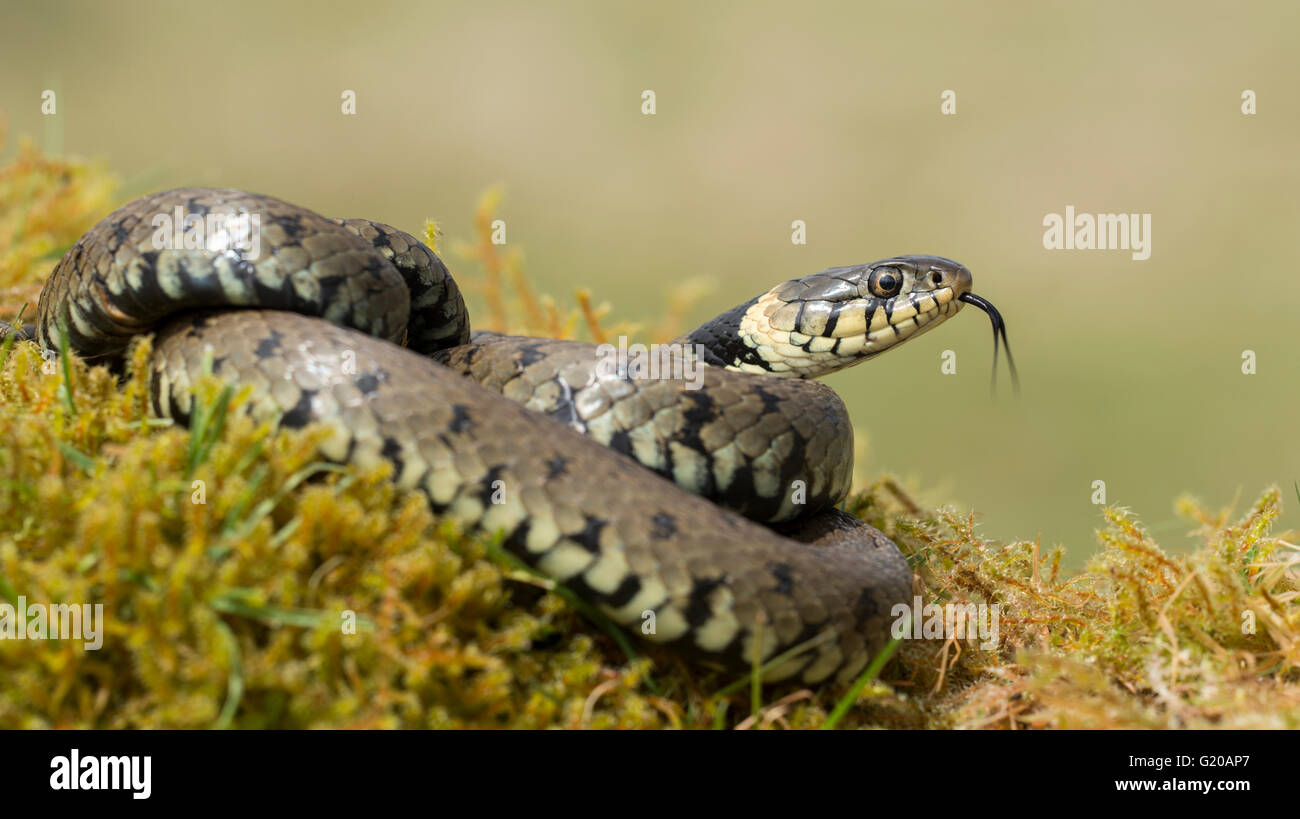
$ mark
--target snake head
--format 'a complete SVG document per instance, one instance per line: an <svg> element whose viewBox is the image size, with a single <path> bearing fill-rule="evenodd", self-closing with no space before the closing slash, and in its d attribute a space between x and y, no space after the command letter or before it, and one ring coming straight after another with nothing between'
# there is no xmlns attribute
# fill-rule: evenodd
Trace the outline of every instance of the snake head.
<svg viewBox="0 0 1300 819"><path fill-rule="evenodd" d="M780 284L759 297L713 320L683 339L704 345L708 362L738 370L801 378L814 378L865 361L916 336L956 314L972 286L972 273L958 262L937 256L907 255L860 265L831 268Z"/></svg>

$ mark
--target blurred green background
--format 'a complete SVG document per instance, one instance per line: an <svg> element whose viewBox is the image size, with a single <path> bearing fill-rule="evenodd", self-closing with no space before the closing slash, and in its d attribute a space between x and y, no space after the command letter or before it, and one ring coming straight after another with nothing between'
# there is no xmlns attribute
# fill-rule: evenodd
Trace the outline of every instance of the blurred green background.
<svg viewBox="0 0 1300 819"><path fill-rule="evenodd" d="M270 193L330 215L366 216L416 231L432 216L451 238L470 238L472 206L485 187L503 182L510 244L523 246L537 287L567 300L577 284L614 303L616 317L650 321L663 310L669 285L708 275L717 286L690 316L700 322L786 278L901 253L932 253L962 260L1006 318L1025 389L989 396L989 322L974 309L890 355L832 377L867 442L864 469L898 473L929 503L955 501L978 510L987 535L1067 544L1075 566L1095 549L1092 481L1105 480L1109 502L1132 506L1169 546L1190 526L1173 515L1172 500L1185 490L1218 507L1300 479L1296 439L1300 154L1300 10L1285 1L1198 9L1187 3L492 3L5 3L0 12L0 106L14 135L30 134L51 150L101 158L125 180L127 195L186 184L233 186ZM1042 218L1069 205L1081 211L1152 213L1152 256L1135 262L1126 251L1045 251ZM58 121L40 114L41 91L58 92ZM940 353L957 351L958 374L940 375ZM342 90L357 92L357 116L340 115ZM807 246L790 244L794 219L808 223ZM1241 114L1242 90L1258 94L1258 115ZM939 113L944 89L957 92L956 116ZM1245 348L1258 353L1258 374L1240 372ZM657 92L657 114L640 113L645 88Z"/></svg>

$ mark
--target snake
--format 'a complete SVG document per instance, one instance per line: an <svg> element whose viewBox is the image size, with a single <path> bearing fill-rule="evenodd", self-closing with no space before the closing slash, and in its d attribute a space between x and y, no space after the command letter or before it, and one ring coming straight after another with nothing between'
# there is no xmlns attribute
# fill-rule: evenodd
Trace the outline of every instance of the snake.
<svg viewBox="0 0 1300 819"><path fill-rule="evenodd" d="M245 411L286 428L322 425L321 457L363 469L388 463L397 486L424 493L434 513L492 537L527 567L564 586L619 626L718 668L761 669L762 681L848 682L888 645L897 607L912 599L913 572L896 543L841 508L852 484L853 433L845 403L817 377L866 361L926 332L975 303L994 323L994 359L1006 326L993 306L973 293L971 271L952 259L914 254L828 269L779 284L644 356L634 347L472 331L462 291L436 252L407 232L371 220L330 218L270 196L229 189L186 187L139 197L102 219L66 252L42 287L34 339L47 350L65 350L124 375L128 350L137 337L154 336L147 372L153 413L185 424L196 410L195 384L208 373L246 392Z"/></svg>

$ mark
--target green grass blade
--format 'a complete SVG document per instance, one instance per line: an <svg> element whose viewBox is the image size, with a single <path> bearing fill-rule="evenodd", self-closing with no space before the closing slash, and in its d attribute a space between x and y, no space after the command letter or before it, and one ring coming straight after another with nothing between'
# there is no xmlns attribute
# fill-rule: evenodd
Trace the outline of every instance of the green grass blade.
<svg viewBox="0 0 1300 819"><path fill-rule="evenodd" d="M242 671L242 660L237 640L233 632L226 623L218 621L216 625L219 633L221 634L230 658L227 687L227 695L220 714L213 728L220 730L228 729L232 725L244 692L244 681Z"/></svg>
<svg viewBox="0 0 1300 819"><path fill-rule="evenodd" d="M59 354L63 376L63 398L71 416L76 417L78 412L73 393L70 358L67 338L68 338L66 322L60 321Z"/></svg>
<svg viewBox="0 0 1300 819"><path fill-rule="evenodd" d="M63 441L57 441L56 443L59 450L64 456L76 466L88 474L93 476L95 472L95 463L93 459L70 445Z"/></svg>
<svg viewBox="0 0 1300 819"><path fill-rule="evenodd" d="M895 637L871 661L846 693L838 702L821 727L822 730L833 730L856 702L858 696L868 683L874 680L884 666L896 651L901 642L901 638Z"/></svg>

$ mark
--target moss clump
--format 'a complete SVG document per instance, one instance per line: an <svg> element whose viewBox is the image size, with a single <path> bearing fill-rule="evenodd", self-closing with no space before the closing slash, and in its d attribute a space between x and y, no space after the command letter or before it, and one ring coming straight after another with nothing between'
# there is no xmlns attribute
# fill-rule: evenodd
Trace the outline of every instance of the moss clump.
<svg viewBox="0 0 1300 819"><path fill-rule="evenodd" d="M24 303L34 304L42 282L65 251L77 238L111 210L116 180L100 166L73 160L46 156L27 140L19 145L15 158L0 168L0 317L13 318ZM5 145L5 124L0 117L0 151Z"/></svg>
<svg viewBox="0 0 1300 819"><path fill-rule="evenodd" d="M1271 487L1235 522L1227 511L1213 515L1189 497L1176 504L1203 544L1189 555L1166 554L1125 508L1105 508L1106 527L1098 533L1101 550L1081 573L1066 575L1060 571L1061 550L1042 555L1038 542L996 543L981 539L970 519L948 508L928 515L880 520L912 549L927 600L1001 603L1001 644L993 651L982 650L976 642L910 644L901 653L909 687L923 702L929 726L1101 728L1276 728L1300 725L1300 547L1268 533L1281 512L1282 492Z"/></svg>
<svg viewBox="0 0 1300 819"><path fill-rule="evenodd" d="M1082 573L1063 574L1058 550L1042 555L1036 542L1001 544L981 539L971 519L950 509L922 512L887 480L856 496L850 508L894 536L917 568L918 590L929 601L1001 604L1001 642L988 650L969 640L905 641L883 674L846 699L844 689L767 688L761 691L653 648L634 659L547 583L513 570L488 538L466 537L431 516L421 496L396 492L384 468L364 473L316 461L317 430L273 433L240 414L241 397L210 381L201 386L202 412L188 431L148 417L144 375L149 343L137 344L125 383L74 359L49 365L34 344L6 341L0 355L0 600L103 603L106 633L100 651L86 651L81 641L0 640L0 727L819 727L838 705L837 727L1295 727L1300 721L1299 551L1269 531L1281 508L1281 492L1271 488L1235 523L1184 499L1178 506L1201 536L1202 548L1187 556L1167 555L1124 509L1107 509L1100 553ZM57 256L111 206L112 179L100 168L44 157L27 146L0 174L0 278L8 318L35 293ZM481 294L494 328L552 335L601 337L605 311L583 294L567 313L527 287L519 255L499 256L487 237L496 198L479 204L479 237L461 253L485 269ZM653 330L654 339L669 339L681 329L670 322ZM681 317L689 295L682 292L670 314Z"/></svg>
<svg viewBox="0 0 1300 819"><path fill-rule="evenodd" d="M73 402L65 400L62 376L43 374L36 345L22 342L11 350L3 371L0 434L7 443L0 456L0 596L15 601L101 601L106 612L103 649L87 652L80 641L0 641L0 725L30 727L136 727L271 726L430 727L474 725L549 726L655 726L669 721L640 683L647 662L612 662L593 647L594 639L560 598L527 584L515 589L485 540L466 539L434 521L421 497L395 492L386 469L357 474L314 460L319 431L275 435L242 415L235 395L227 415L197 422L194 429L154 428L143 409L148 344L136 348L133 375L122 389L106 371L72 363ZM220 404L221 388L210 382L203 400L209 408Z"/></svg>

